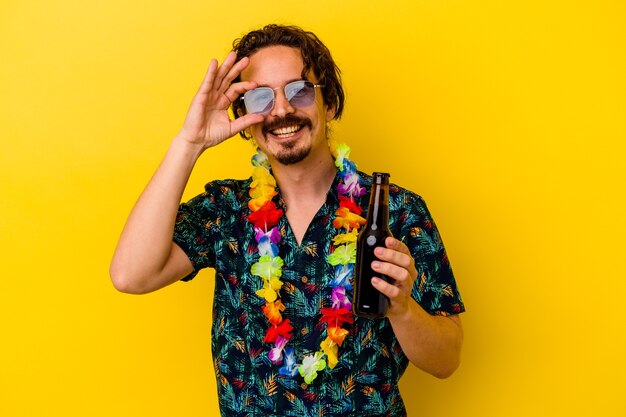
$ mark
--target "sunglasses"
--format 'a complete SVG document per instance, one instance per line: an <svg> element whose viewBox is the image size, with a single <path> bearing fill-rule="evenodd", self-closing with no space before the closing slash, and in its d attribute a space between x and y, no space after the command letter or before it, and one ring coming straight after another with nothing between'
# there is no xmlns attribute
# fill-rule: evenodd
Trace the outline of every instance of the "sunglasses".
<svg viewBox="0 0 626 417"><path fill-rule="evenodd" d="M269 112L273 109L275 102L275 90L281 88L259 87L245 93L241 98L244 102L247 113L264 114ZM324 87L318 84L314 84L305 80L298 80L285 85L284 89L284 93L287 100L294 108L299 108L311 105L315 99L315 87Z"/></svg>

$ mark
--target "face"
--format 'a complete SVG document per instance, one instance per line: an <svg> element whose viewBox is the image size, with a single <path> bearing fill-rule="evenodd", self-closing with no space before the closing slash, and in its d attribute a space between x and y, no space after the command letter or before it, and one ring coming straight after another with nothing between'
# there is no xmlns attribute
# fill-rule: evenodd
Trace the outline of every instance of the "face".
<svg viewBox="0 0 626 417"><path fill-rule="evenodd" d="M316 99L309 106L295 107L285 98L284 86L293 81L302 80L303 63L300 51L295 48L283 46L273 46L259 50L250 56L250 62L241 75L242 80L256 82L259 87L269 87L274 89L275 101L274 106L270 112L264 115L264 121L249 128L249 134L255 138L260 148L267 154L271 161L276 161L284 165L295 164L307 158L321 158L326 157L330 154L326 140L326 123L333 119L334 111L324 105L320 88L315 88ZM315 84L317 80L311 71L305 79Z"/></svg>

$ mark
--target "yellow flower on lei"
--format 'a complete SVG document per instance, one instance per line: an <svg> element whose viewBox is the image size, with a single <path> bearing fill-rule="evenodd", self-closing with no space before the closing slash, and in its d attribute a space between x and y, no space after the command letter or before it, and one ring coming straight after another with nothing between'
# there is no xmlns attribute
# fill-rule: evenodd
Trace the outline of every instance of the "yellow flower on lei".
<svg viewBox="0 0 626 417"><path fill-rule="evenodd" d="M358 234L358 230L356 228L351 231L352 232L340 234L334 237L333 240L334 245L336 246L348 243L356 242Z"/></svg>
<svg viewBox="0 0 626 417"><path fill-rule="evenodd" d="M329 368L332 369L335 367L338 362L338 345L332 341L330 337L327 337L320 345L320 346L327 357L327 363Z"/></svg>
<svg viewBox="0 0 626 417"><path fill-rule="evenodd" d="M275 189L276 185L276 182L274 178L267 169L261 166L256 166L253 171L249 194L252 199L249 201L248 206L252 211L258 211L266 202L271 200L277 193Z"/></svg>
<svg viewBox="0 0 626 417"><path fill-rule="evenodd" d="M250 184L250 189L248 193L252 198L248 203L248 207L253 211L259 210L265 203L269 201L277 194L276 189L276 181L267 169L261 166L256 166L252 172L252 181Z"/></svg>
<svg viewBox="0 0 626 417"><path fill-rule="evenodd" d="M283 284L281 280L277 278L273 277L268 279L263 278L264 282L262 289L256 291L256 294L260 297L265 298L268 303L274 302L278 297L278 292L281 288Z"/></svg>
<svg viewBox="0 0 626 417"><path fill-rule="evenodd" d="M272 197L278 193L275 190L275 186L267 184L260 184L254 188L250 188L249 195L254 199L259 198L265 196L269 196L268 200L272 198Z"/></svg>
<svg viewBox="0 0 626 417"><path fill-rule="evenodd" d="M277 186L274 178L266 168L260 167L255 167L252 174L252 181L249 188L254 188L260 185L269 185L273 187Z"/></svg>

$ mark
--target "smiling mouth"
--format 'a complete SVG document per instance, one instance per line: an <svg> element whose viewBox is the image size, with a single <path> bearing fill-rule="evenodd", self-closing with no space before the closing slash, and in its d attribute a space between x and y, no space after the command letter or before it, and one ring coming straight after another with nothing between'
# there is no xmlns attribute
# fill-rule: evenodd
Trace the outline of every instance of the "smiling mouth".
<svg viewBox="0 0 626 417"><path fill-rule="evenodd" d="M271 133L272 135L282 139L288 138L295 135L298 132L305 126L301 125L292 125L290 126L283 127L276 129L272 130L268 133Z"/></svg>
<svg viewBox="0 0 626 417"><path fill-rule="evenodd" d="M276 119L264 125L262 131L264 135L270 134L277 139L287 139L295 136L302 131L303 128L307 127L311 128L312 124L310 119L289 114L284 117Z"/></svg>

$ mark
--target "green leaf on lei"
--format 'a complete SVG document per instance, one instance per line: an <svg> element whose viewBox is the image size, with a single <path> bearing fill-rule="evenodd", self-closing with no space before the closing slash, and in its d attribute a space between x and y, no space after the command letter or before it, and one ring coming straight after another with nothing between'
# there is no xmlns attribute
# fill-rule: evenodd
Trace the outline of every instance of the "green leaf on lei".
<svg viewBox="0 0 626 417"><path fill-rule="evenodd" d="M318 371L323 371L326 367L326 363L323 357L324 353L319 351L312 355L308 355L304 357L303 362L298 368L298 371L304 379L305 383L310 384L317 376Z"/></svg>
<svg viewBox="0 0 626 417"><path fill-rule="evenodd" d="M251 274L256 275L268 280L271 278L280 278L282 274L282 268L284 264L282 258L278 257L273 257L273 258L269 255L265 255L260 257L258 261L251 267Z"/></svg>
<svg viewBox="0 0 626 417"><path fill-rule="evenodd" d="M331 265L335 266L340 265L344 265L356 262L356 241L348 244L337 247L333 253L327 256L327 260Z"/></svg>

